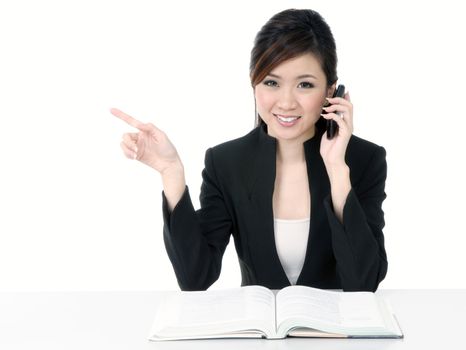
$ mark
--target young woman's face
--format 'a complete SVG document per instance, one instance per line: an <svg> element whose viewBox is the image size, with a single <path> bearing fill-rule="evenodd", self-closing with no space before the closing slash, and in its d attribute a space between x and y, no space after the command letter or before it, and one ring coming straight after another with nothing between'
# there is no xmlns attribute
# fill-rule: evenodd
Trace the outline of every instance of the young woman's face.
<svg viewBox="0 0 466 350"><path fill-rule="evenodd" d="M313 136L315 132L315 124L320 117L326 96L331 98L334 86L328 88L326 77L317 59L309 53L283 62L269 73L254 89L257 111L267 125L268 134L280 140L298 141L303 142Z"/></svg>

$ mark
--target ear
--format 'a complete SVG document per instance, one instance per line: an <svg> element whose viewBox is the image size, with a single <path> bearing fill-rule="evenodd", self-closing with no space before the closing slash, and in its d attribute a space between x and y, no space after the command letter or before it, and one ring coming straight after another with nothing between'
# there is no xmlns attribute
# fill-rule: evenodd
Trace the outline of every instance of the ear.
<svg viewBox="0 0 466 350"><path fill-rule="evenodd" d="M336 87L337 83L335 81L335 83L328 87L327 90L327 96L325 96L330 98L333 97Z"/></svg>
<svg viewBox="0 0 466 350"><path fill-rule="evenodd" d="M328 87L327 90L326 97L330 97L329 98L333 97L336 87L336 81L335 83ZM330 104L326 98L322 106L326 107L330 105Z"/></svg>

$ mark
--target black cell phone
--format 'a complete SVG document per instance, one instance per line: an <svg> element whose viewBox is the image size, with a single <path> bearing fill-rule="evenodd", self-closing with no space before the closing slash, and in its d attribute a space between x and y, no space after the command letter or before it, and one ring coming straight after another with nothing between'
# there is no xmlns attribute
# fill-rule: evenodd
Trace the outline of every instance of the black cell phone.
<svg viewBox="0 0 466 350"><path fill-rule="evenodd" d="M327 120L327 125L326 129L327 133L327 139L333 139L336 134L338 133L338 124L333 120ZM343 85L338 85L333 96L334 97L343 97L345 92L345 86Z"/></svg>

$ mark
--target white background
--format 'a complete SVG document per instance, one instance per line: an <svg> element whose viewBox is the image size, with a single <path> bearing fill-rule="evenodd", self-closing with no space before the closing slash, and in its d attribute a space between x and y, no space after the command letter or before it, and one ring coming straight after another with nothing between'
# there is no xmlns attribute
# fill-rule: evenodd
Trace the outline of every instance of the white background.
<svg viewBox="0 0 466 350"><path fill-rule="evenodd" d="M386 225L384 230L389 264L388 275L379 288L466 288L464 164L465 139L464 84L465 79L464 20L459 1L388 1L384 2L314 1L213 2L199 1L169 2L149 1L1 1L0 5L0 291L178 289L176 280L162 241L161 183L159 174L145 165L124 158L119 145L123 133L134 130L110 114L109 107L117 107L143 121L154 123L166 132L176 146L185 165L187 182L197 209L205 149L251 131L254 121L254 101L249 79L249 60L255 34L272 15L287 8L313 8L322 14L331 27L338 45L340 82L348 86L354 105L355 134L386 147L389 171L384 206ZM239 287L240 274L232 240L225 255L222 275L212 288Z"/></svg>

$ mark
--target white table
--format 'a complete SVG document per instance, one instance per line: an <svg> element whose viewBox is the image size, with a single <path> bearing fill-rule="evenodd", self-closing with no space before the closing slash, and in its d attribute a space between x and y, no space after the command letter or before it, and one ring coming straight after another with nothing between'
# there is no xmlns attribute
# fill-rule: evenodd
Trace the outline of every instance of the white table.
<svg viewBox="0 0 466 350"><path fill-rule="evenodd" d="M250 339L230 339L162 342L148 342L147 335L163 292L78 292L0 293L0 349L11 350L22 349L46 350L61 349L115 349L190 349L214 350L280 349L370 349L466 349L466 290L441 290L380 290L376 293L387 297L392 305L405 335L404 339L308 339L291 338L280 340Z"/></svg>

